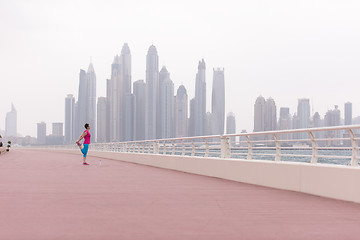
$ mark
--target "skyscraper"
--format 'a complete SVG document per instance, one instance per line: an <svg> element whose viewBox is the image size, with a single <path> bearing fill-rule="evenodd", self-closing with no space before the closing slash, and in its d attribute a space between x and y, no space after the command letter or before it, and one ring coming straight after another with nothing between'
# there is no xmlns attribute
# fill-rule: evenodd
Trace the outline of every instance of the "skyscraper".
<svg viewBox="0 0 360 240"><path fill-rule="evenodd" d="M278 125L278 129L280 130L284 130L291 129L291 120L289 108L285 107L281 107L280 110L280 115Z"/></svg>
<svg viewBox="0 0 360 240"><path fill-rule="evenodd" d="M97 142L106 142L107 121L107 98L103 97L99 97L98 99L97 108Z"/></svg>
<svg viewBox="0 0 360 240"><path fill-rule="evenodd" d="M206 111L206 76L205 72L206 70L206 66L204 60L204 59L200 60L198 66L198 71L196 75L194 106L194 136L200 136L204 135L205 131Z"/></svg>
<svg viewBox="0 0 360 240"><path fill-rule="evenodd" d="M291 119L290 112L289 108L285 107L281 107L280 110L280 115L278 123L278 129L281 130L286 130L291 129ZM277 136L279 137L277 138L282 139L289 139L290 135L288 134L281 134Z"/></svg>
<svg viewBox="0 0 360 240"><path fill-rule="evenodd" d="M344 110L345 118L345 125L351 125L352 123L352 104L351 102L347 102L346 104L345 102L345 112Z"/></svg>
<svg viewBox="0 0 360 240"><path fill-rule="evenodd" d="M96 140L96 77L92 62L89 66L87 72L80 70L79 85L79 92L77 110L77 136L83 133L85 123L89 123L92 129L94 135L93 136Z"/></svg>
<svg viewBox="0 0 360 240"><path fill-rule="evenodd" d="M121 102L120 111L120 120L121 130L120 139L121 141L128 140L133 140L134 137L132 132L134 131L134 126L133 122L129 121L129 118L133 118L134 112L134 98L128 95L131 94L132 81L131 76L131 56L130 49L127 43L124 43L121 53L120 57L121 71L121 80L122 84L120 88L120 98ZM133 108L129 108L130 105ZM127 102L127 100L130 101L131 102Z"/></svg>
<svg viewBox="0 0 360 240"><path fill-rule="evenodd" d="M37 144L41 145L45 145L46 143L46 123L44 122L40 122L42 123L37 123Z"/></svg>
<svg viewBox="0 0 360 240"><path fill-rule="evenodd" d="M309 127L310 113L310 106L309 99L305 99L298 99L297 116L298 114L299 122L299 128L307 128Z"/></svg>
<svg viewBox="0 0 360 240"><path fill-rule="evenodd" d="M11 136L16 137L17 135L17 112L13 104L12 103L11 110L11 111L6 114L5 129L5 135L7 136Z"/></svg>
<svg viewBox="0 0 360 240"><path fill-rule="evenodd" d="M88 87L88 83L85 70L81 69L79 75L79 82L78 99L76 109L77 109L76 116L76 137L81 135L83 131L83 126L86 122L87 116L87 110L88 106L87 102L88 98L88 90L87 92Z"/></svg>
<svg viewBox="0 0 360 240"><path fill-rule="evenodd" d="M314 112L316 113L313 116L313 127L315 128L319 128L323 126L322 121L319 113L318 112ZM324 134L322 131L316 131L315 133L314 131L315 138L322 138ZM319 144L323 144L320 140Z"/></svg>
<svg viewBox="0 0 360 240"><path fill-rule="evenodd" d="M52 123L52 135L57 136L61 136L62 138L63 134L63 123Z"/></svg>
<svg viewBox="0 0 360 240"><path fill-rule="evenodd" d="M96 138L96 107L97 109L96 102L97 99L96 94L96 77L93 65L94 64L90 63L87 73L87 80L89 83L88 88L89 86L88 92L89 90L89 95L88 99L89 103L88 121L87 121L90 125L92 129L93 135L93 139L95 142Z"/></svg>
<svg viewBox="0 0 360 240"><path fill-rule="evenodd" d="M256 100L255 104L254 105L254 132L258 132L265 131L265 125L264 121L265 117L265 99L260 95Z"/></svg>
<svg viewBox="0 0 360 240"><path fill-rule="evenodd" d="M178 89L177 91L175 107L175 137L184 137L188 136L188 97L187 92L183 84Z"/></svg>
<svg viewBox="0 0 360 240"><path fill-rule="evenodd" d="M122 75L123 81L122 90L124 94L128 94L131 93L132 82L131 69L131 54L130 49L127 43L123 43L125 44L123 45L120 57L121 61Z"/></svg>
<svg viewBox="0 0 360 240"><path fill-rule="evenodd" d="M145 127L145 139L155 139L157 132L157 119L159 108L158 110L159 98L159 70L158 63L159 59L155 45L151 45L148 50L146 62L146 92Z"/></svg>
<svg viewBox="0 0 360 240"><path fill-rule="evenodd" d="M68 94L65 100L65 143L70 143L74 141L76 137L75 134L75 99L72 94Z"/></svg>
<svg viewBox="0 0 360 240"><path fill-rule="evenodd" d="M324 119L324 123L325 127L335 126L339 126L340 124L340 110L339 110L337 105L335 105L334 108L334 110L328 110L326 114ZM325 132L325 137L328 138L340 138L341 134L341 132L339 131L329 131ZM329 146L340 145L340 141L339 140L335 140L333 141L327 141L327 143Z"/></svg>
<svg viewBox="0 0 360 240"><path fill-rule="evenodd" d="M144 81L145 80L139 80L135 82L134 82L133 86L135 98L135 130L136 128L135 135L135 140L144 140L145 138L145 117L146 97L146 85Z"/></svg>
<svg viewBox="0 0 360 240"><path fill-rule="evenodd" d="M192 98L190 101L189 108L190 106L190 115L188 121L188 136L195 136L195 98Z"/></svg>
<svg viewBox="0 0 360 240"><path fill-rule="evenodd" d="M217 135L221 135L224 133L225 117L225 90L224 73L224 69L216 68L218 69L213 69L213 81L212 102L212 119L211 123L212 127L211 134Z"/></svg>
<svg viewBox="0 0 360 240"><path fill-rule="evenodd" d="M173 137L174 129L174 85L171 79L170 80L170 75L165 66L161 70L159 74L159 114L158 118L157 123L159 123L157 127L157 138L169 138Z"/></svg>
<svg viewBox="0 0 360 240"><path fill-rule="evenodd" d="M231 113L228 113L226 121L226 134L235 134L236 132L236 121L235 116L233 112L229 112ZM230 140L232 142L236 141L235 140L235 137L231 137Z"/></svg>
<svg viewBox="0 0 360 240"><path fill-rule="evenodd" d="M276 111L276 107L275 102L271 97L266 100L265 107L264 126L265 131L271 131L276 130L277 122Z"/></svg>
<svg viewBox="0 0 360 240"><path fill-rule="evenodd" d="M308 128L310 124L310 106L309 99L304 99L306 98L302 99L298 99L297 115L298 119L298 124L297 128L301 129L306 128ZM308 134L306 133L299 133L299 134L295 134L295 136L298 135L299 140L300 139L304 139L308 138Z"/></svg>
<svg viewBox="0 0 360 240"><path fill-rule="evenodd" d="M135 117L136 119L135 113L136 109L135 108L135 95L130 93L128 93L124 95L124 100L126 104L123 109L123 113L124 115L123 120L126 127L123 131L124 135L122 139L125 141L133 141L135 137L136 132L135 125Z"/></svg>
<svg viewBox="0 0 360 240"><path fill-rule="evenodd" d="M109 99L108 97L109 105L109 115L110 113L109 120L109 130L110 128L109 137L110 141L120 141L121 128L120 121L120 117L121 89L121 84L122 86L121 78L122 72L121 74L121 69L120 56L116 55L111 66L111 75L109 91Z"/></svg>

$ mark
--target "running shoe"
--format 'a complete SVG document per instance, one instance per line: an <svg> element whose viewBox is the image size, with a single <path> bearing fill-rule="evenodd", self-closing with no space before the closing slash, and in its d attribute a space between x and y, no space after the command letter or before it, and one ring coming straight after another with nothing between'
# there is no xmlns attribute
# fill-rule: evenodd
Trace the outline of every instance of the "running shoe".
<svg viewBox="0 0 360 240"><path fill-rule="evenodd" d="M84 161L83 165L91 165L89 163L85 162Z"/></svg>
<svg viewBox="0 0 360 240"><path fill-rule="evenodd" d="M78 146L81 146L81 143L77 142L76 142Z"/></svg>

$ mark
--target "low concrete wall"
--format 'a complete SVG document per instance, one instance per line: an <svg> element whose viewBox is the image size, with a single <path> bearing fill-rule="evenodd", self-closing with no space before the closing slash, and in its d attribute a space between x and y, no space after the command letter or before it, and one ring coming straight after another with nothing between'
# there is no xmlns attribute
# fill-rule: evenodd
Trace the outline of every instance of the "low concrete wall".
<svg viewBox="0 0 360 240"><path fill-rule="evenodd" d="M175 170L190 173L247 183L275 188L306 193L319 196L349 201L360 203L360 188L358 184L360 181L360 167L340 166L336 165L284 162L265 161L255 160L243 160L180 156L129 153L99 152L91 150L88 155L141 164ZM80 155L79 149L73 152Z"/></svg>

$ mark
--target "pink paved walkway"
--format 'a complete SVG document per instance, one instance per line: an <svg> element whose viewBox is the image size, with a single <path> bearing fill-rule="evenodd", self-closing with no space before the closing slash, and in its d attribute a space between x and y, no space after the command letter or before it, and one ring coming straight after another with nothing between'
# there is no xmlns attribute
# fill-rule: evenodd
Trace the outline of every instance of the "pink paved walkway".
<svg viewBox="0 0 360 240"><path fill-rule="evenodd" d="M98 166L99 158L89 157L90 166L81 166L81 154L76 155L13 149L8 153L0 156L0 240L23 239L77 239L155 240L200 239L209 240L246 239L263 240L318 239L333 240L360 239L360 204L339 201L293 192L283 191L223 180L116 161L102 159L102 166Z"/></svg>

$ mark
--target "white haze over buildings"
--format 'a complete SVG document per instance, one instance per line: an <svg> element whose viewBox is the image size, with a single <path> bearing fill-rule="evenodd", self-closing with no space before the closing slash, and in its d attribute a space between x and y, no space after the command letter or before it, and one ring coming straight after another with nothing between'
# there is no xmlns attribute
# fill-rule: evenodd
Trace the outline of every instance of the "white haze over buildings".
<svg viewBox="0 0 360 240"><path fill-rule="evenodd" d="M145 78L147 50L152 43L156 46L159 57L159 68L165 65L174 83L175 92L181 84L185 85L190 100L195 94L195 78L199 60L204 59L206 63L207 111L211 111L211 101L213 68L225 68L226 112L235 112L237 132L253 130L253 116L255 100L260 94L266 98L273 97L279 114L279 107L290 107L290 114L296 113L298 98L309 98L313 111L318 111L323 119L327 110L338 104L343 118L344 102L353 102L353 117L360 116L360 100L359 96L360 74L360 2L355 0L304 0L300 1L284 0L233 0L213 1L209 0L189 1L149 0L115 1L66 0L60 1L34 0L1 1L0 16L0 129L4 130L6 113L10 111L12 102L17 110L19 134L36 136L36 123L46 121L49 134L52 122L64 122L66 95L73 94L77 99L80 69L87 69L91 58L97 78L97 97L106 96L106 80L111 75L111 64L115 55L119 54L124 43L128 43L132 56L132 82Z"/></svg>

